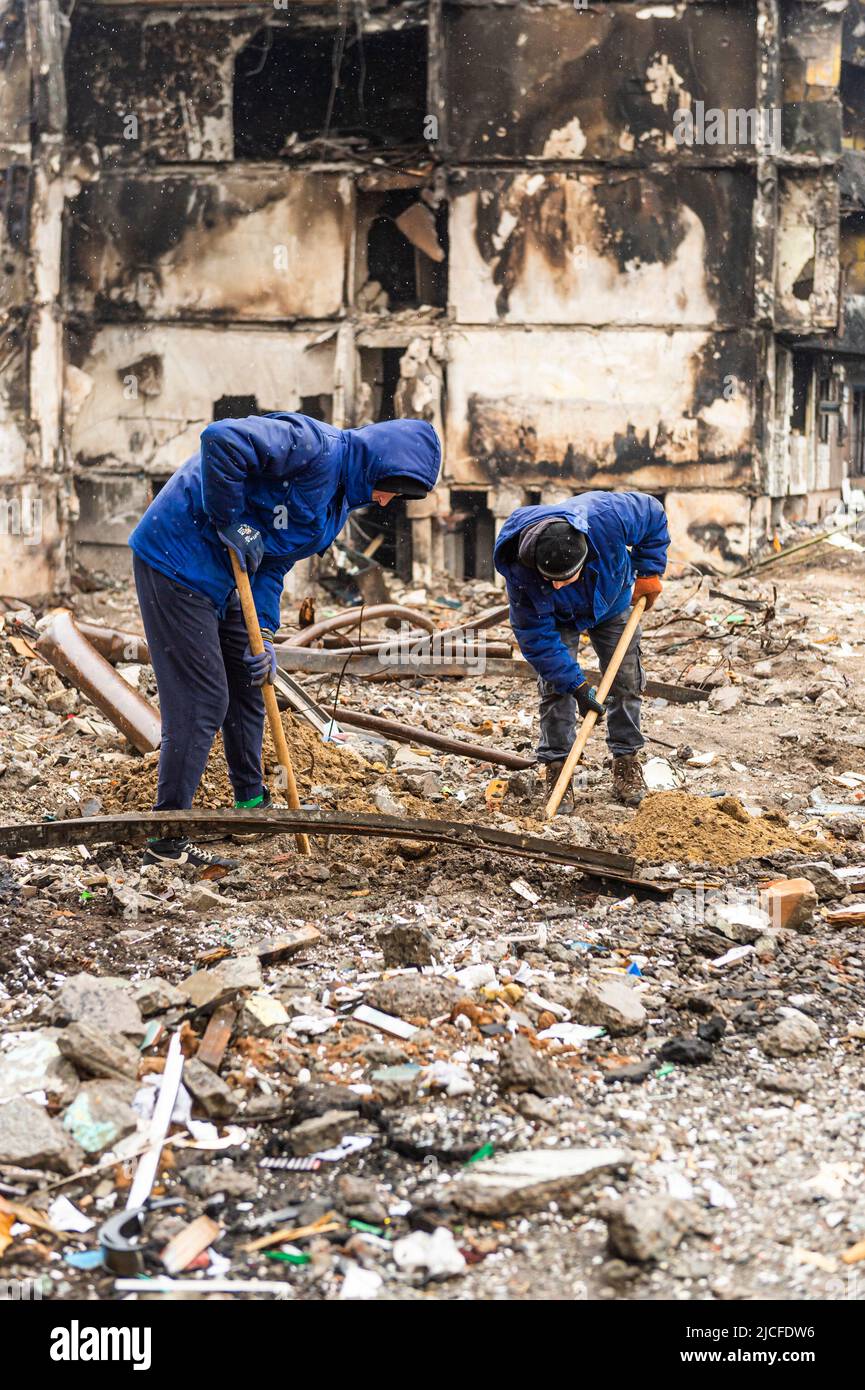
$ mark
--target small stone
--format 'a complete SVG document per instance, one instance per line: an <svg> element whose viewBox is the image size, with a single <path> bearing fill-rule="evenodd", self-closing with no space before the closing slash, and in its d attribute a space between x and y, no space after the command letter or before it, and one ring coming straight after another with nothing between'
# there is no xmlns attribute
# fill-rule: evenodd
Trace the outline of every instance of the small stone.
<svg viewBox="0 0 865 1390"><path fill-rule="evenodd" d="M373 801L376 808L382 815L395 818L404 818L406 814L405 808L394 796L387 786L383 785L376 788L373 793Z"/></svg>
<svg viewBox="0 0 865 1390"><path fill-rule="evenodd" d="M810 1087L807 1082L797 1077L780 1073L771 1073L759 1079L758 1084L760 1088L770 1092L803 1098L808 1095Z"/></svg>
<svg viewBox="0 0 865 1390"><path fill-rule="evenodd" d="M121 1139L137 1130L139 1118L131 1103L136 1093L137 1085L128 1081L99 1079L86 1082L63 1117L63 1125L87 1154L97 1154L111 1148Z"/></svg>
<svg viewBox="0 0 865 1390"><path fill-rule="evenodd" d="M207 1065L196 1058L190 1058L184 1065L182 1080L187 1089L209 1118L216 1119L228 1118L237 1112L238 1104L237 1098L229 1086Z"/></svg>
<svg viewBox="0 0 865 1390"><path fill-rule="evenodd" d="M231 907L231 903L216 891L211 888L205 883L197 883L192 885L185 900L185 905L191 910L204 915L210 914L219 915Z"/></svg>
<svg viewBox="0 0 865 1390"><path fill-rule="evenodd" d="M294 1156L307 1156L338 1145L343 1136L355 1130L357 1126L357 1118L353 1113L342 1110L330 1110L319 1116L304 1121L291 1130L288 1136Z"/></svg>
<svg viewBox="0 0 865 1390"><path fill-rule="evenodd" d="M81 1148L59 1122L48 1115L42 1107L27 1099L19 1098L0 1106L0 1162L26 1168L43 1168L69 1174L77 1171L84 1166L85 1158Z"/></svg>
<svg viewBox="0 0 865 1390"><path fill-rule="evenodd" d="M434 938L427 928L411 924L399 924L378 932L377 942L383 953L386 969L433 965L433 956Z"/></svg>
<svg viewBox="0 0 865 1390"><path fill-rule="evenodd" d="M256 1197L258 1190L258 1182L254 1176L240 1171L231 1163L216 1163L191 1165L182 1171L181 1180L196 1195L207 1200L221 1194L236 1199L251 1199Z"/></svg>
<svg viewBox="0 0 865 1390"><path fill-rule="evenodd" d="M772 1057L792 1056L816 1050L821 1041L821 1032L816 1023L804 1014L796 1012L791 1016L782 1018L779 1022L762 1032L758 1040L761 1048L766 1055Z"/></svg>
<svg viewBox="0 0 865 1390"><path fill-rule="evenodd" d="M712 691L708 702L710 709L718 713L728 713L737 707L741 699L740 691L736 688L731 686L725 686Z"/></svg>
<svg viewBox="0 0 865 1390"><path fill-rule="evenodd" d="M462 1172L446 1189L448 1199L461 1209L480 1215L503 1216L541 1209L551 1201L572 1196L597 1179L608 1177L618 1169L630 1168L633 1159L625 1150L615 1148L581 1149L536 1149L509 1153L482 1160Z"/></svg>
<svg viewBox="0 0 865 1390"><path fill-rule="evenodd" d="M632 1084L637 1084L647 1079L657 1068L657 1061L653 1058L648 1058L638 1062L626 1064L607 1069L604 1073L604 1082L610 1084L619 1081Z"/></svg>
<svg viewBox="0 0 865 1390"><path fill-rule="evenodd" d="M698 1065L710 1061L712 1057L712 1048L709 1043L698 1037L676 1037L665 1042L659 1050L657 1055L660 1061L672 1063L678 1065Z"/></svg>
<svg viewBox="0 0 865 1390"><path fill-rule="evenodd" d="M527 1038L517 1035L501 1048L499 1056L498 1083L501 1092L533 1092L536 1096L549 1098L566 1094L570 1089L569 1078L541 1054L533 1049Z"/></svg>
<svg viewBox="0 0 865 1390"><path fill-rule="evenodd" d="M796 865L799 874L813 885L818 897L821 902L841 900L847 893L847 887L843 879L839 877L832 865L826 861L815 861Z"/></svg>
<svg viewBox="0 0 865 1390"><path fill-rule="evenodd" d="M710 1044L714 1044L720 1041L726 1030L727 1025L726 1020L720 1015L716 1014L698 1025L697 1032L699 1038Z"/></svg>
<svg viewBox="0 0 865 1390"><path fill-rule="evenodd" d="M187 999L183 992L159 976L152 976L139 982L132 988L132 996L145 1018L176 1008L186 1007Z"/></svg>
<svg viewBox="0 0 865 1390"><path fill-rule="evenodd" d="M599 980L590 982L577 991L572 1003L572 1012L575 1020L583 1025L602 1026L613 1036L637 1032L646 1025L647 1014L634 991L626 985L614 980Z"/></svg>
<svg viewBox="0 0 865 1390"><path fill-rule="evenodd" d="M83 1022L73 1022L60 1034L58 1045L61 1053L83 1073L92 1077L136 1080L138 1075L140 1055L136 1047L121 1034L111 1034Z"/></svg>
<svg viewBox="0 0 865 1390"><path fill-rule="evenodd" d="M66 979L54 1002L54 1016L57 1022L82 1022L110 1034L122 1034L140 1038L145 1030L140 1011L131 995L128 981L114 977L97 977L83 972Z"/></svg>
<svg viewBox="0 0 865 1390"><path fill-rule="evenodd" d="M225 960L216 967L199 971L182 982L180 989L187 1000L196 1008L213 1008L233 998L242 990L260 990L262 985L261 966L257 956L243 956Z"/></svg>
<svg viewBox="0 0 865 1390"><path fill-rule="evenodd" d="M606 1206L603 1214L607 1222L610 1253L628 1261L641 1263L660 1258L674 1251L699 1220L700 1214L694 1203L671 1197L647 1197L627 1200Z"/></svg>

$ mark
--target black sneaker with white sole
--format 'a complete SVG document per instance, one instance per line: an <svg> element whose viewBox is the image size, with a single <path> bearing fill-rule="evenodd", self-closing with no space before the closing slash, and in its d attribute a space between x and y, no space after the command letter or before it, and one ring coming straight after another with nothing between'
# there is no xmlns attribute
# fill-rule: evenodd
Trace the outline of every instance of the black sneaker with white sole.
<svg viewBox="0 0 865 1390"><path fill-rule="evenodd" d="M230 870L238 867L238 861L221 856L188 840L187 839L156 839L149 841L142 859L143 864L158 864L170 866L178 866L187 865L204 868L218 867Z"/></svg>

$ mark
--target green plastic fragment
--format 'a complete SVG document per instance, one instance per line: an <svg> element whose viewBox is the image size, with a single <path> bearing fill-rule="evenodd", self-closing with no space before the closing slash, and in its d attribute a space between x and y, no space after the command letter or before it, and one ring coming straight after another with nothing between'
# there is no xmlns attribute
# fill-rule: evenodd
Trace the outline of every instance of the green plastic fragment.
<svg viewBox="0 0 865 1390"><path fill-rule="evenodd" d="M349 1227L360 1232L372 1234L379 1236L384 1236L384 1229L379 1226L355 1219L350 1219L348 1223Z"/></svg>
<svg viewBox="0 0 865 1390"><path fill-rule="evenodd" d="M79 896L79 901L82 905L92 900L94 895L87 889L83 889Z"/></svg>
<svg viewBox="0 0 865 1390"><path fill-rule="evenodd" d="M665 1063L654 1073L657 1078L662 1079L674 1072L675 1068L674 1064L670 1063Z"/></svg>
<svg viewBox="0 0 865 1390"><path fill-rule="evenodd" d="M495 1151L493 1143L486 1143L472 1155L468 1159L465 1166L468 1166L482 1160L493 1156Z"/></svg>
<svg viewBox="0 0 865 1390"><path fill-rule="evenodd" d="M296 1253L280 1251L267 1251L265 1253L267 1258L295 1265L305 1265L311 1262L311 1257L305 1253Z"/></svg>

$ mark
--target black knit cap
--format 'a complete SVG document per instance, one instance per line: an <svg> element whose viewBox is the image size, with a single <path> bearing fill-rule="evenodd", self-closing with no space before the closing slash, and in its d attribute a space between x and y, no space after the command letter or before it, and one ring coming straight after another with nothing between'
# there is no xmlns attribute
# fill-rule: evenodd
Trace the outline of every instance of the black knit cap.
<svg viewBox="0 0 865 1390"><path fill-rule="evenodd" d="M573 578L584 565L587 554L587 543L585 535L565 520L556 519L549 522L538 535L534 548L534 566L546 579L560 581Z"/></svg>
<svg viewBox="0 0 865 1390"><path fill-rule="evenodd" d="M421 499L427 497L429 489L418 479L405 475L396 474L377 479L375 489L412 499Z"/></svg>

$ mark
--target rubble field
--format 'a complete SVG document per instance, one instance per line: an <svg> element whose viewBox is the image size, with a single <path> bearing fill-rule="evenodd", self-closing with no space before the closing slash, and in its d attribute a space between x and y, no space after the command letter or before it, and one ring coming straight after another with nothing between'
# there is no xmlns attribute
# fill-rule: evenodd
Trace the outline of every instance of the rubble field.
<svg viewBox="0 0 865 1390"><path fill-rule="evenodd" d="M738 581L689 574L670 582L644 626L643 665L650 680L703 689L698 703L645 695L645 767L652 791L635 813L611 800L604 738L592 736L575 793L549 825L536 769L517 772L356 731L329 745L295 716L284 716L301 796L323 809L405 816L406 840L316 837L305 859L289 834L221 842L240 866L224 876L141 867L139 848L121 843L47 850L0 859L0 1278L41 1280L54 1297L126 1297L118 1277L165 1278L295 1299L823 1299L861 1297L865 1269L865 687L863 683L865 554L824 544ZM155 793L157 756L133 754L113 726L34 652L28 633L42 615L8 606L0 633L0 790L5 824L149 809ZM462 679L340 680L341 704L531 757L538 719L532 678L480 672ZM635 884L585 878L572 868L487 850L438 847L410 837L411 818L472 822L633 856ZM106 1259L99 1232L126 1207L142 1154L156 1135L154 1198L170 1199L147 1216L126 1277ZM395 595L450 625L501 600L500 590L474 580L456 591L443 579L423 594ZM118 627L138 627L132 594L117 584L71 598L77 615ZM215 746L198 804L232 805L220 749ZM323 705L334 699L337 675L300 678ZM154 699L150 667L126 665L125 677ZM171 1087L171 1124L159 1134L153 1114Z"/></svg>

